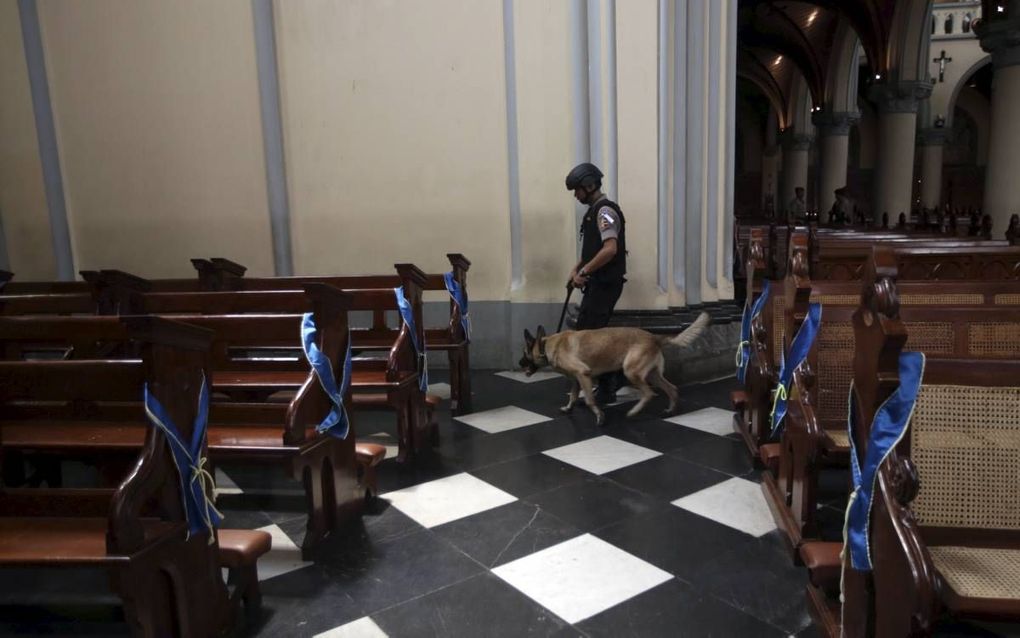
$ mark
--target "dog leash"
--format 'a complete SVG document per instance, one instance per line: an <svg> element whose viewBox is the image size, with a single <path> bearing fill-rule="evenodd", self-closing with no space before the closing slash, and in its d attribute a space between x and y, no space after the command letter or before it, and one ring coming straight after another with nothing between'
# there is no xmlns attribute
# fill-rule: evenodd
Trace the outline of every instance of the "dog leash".
<svg viewBox="0 0 1020 638"><path fill-rule="evenodd" d="M564 321L567 309L574 287L572 282L568 281L566 285L567 295L563 305L556 333L561 332Z"/></svg>

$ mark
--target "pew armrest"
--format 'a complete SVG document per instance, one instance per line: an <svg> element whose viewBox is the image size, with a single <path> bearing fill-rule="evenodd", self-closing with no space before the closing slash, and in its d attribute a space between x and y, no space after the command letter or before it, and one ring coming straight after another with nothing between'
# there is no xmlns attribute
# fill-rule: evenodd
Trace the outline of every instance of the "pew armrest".
<svg viewBox="0 0 1020 638"><path fill-rule="evenodd" d="M921 530L908 505L917 495L919 483L916 470L908 458L893 453L879 471L878 483L872 506L871 549L873 560L875 619L878 635L931 635L940 609L941 587L934 563L922 538Z"/></svg>

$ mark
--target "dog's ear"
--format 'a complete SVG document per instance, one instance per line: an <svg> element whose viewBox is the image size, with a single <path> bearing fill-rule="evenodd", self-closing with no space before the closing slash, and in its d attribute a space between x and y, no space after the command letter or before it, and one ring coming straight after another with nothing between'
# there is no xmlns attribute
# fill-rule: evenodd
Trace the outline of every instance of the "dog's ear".
<svg viewBox="0 0 1020 638"><path fill-rule="evenodd" d="M546 337L546 333L544 327L540 325L537 330L537 337L540 341Z"/></svg>
<svg viewBox="0 0 1020 638"><path fill-rule="evenodd" d="M524 336L525 342L529 349L536 340L526 328L524 331Z"/></svg>

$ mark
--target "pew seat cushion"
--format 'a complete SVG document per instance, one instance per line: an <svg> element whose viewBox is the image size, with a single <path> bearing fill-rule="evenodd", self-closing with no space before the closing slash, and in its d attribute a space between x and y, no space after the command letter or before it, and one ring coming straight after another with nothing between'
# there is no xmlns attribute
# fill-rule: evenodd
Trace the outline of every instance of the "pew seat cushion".
<svg viewBox="0 0 1020 638"><path fill-rule="evenodd" d="M16 517L0 517L0 565L28 565L73 566L87 564L100 564L112 558L107 554L106 537L109 523L107 518ZM142 524L146 544L179 531L183 537L185 524L143 519Z"/></svg>
<svg viewBox="0 0 1020 638"><path fill-rule="evenodd" d="M815 586L827 590L838 589L840 580L842 543L836 542L808 541L799 547L799 555L808 570L811 583Z"/></svg>
<svg viewBox="0 0 1020 638"><path fill-rule="evenodd" d="M220 566L232 569L256 563L259 557L269 552L272 546L272 537L267 531L254 530L220 529L218 533L219 557Z"/></svg>
<svg viewBox="0 0 1020 638"><path fill-rule="evenodd" d="M984 615L1000 613L1004 607L1011 608L1014 615L1020 615L1020 549L985 548L954 546L935 546L927 548L945 586L945 603L955 613L969 615Z"/></svg>
<svg viewBox="0 0 1020 638"><path fill-rule="evenodd" d="M780 456L781 456L781 443L768 443L759 446L759 456L764 466L769 470L774 473L778 472Z"/></svg>
<svg viewBox="0 0 1020 638"><path fill-rule="evenodd" d="M359 464L370 467L378 465L386 456L386 449L383 445L371 443L356 443L355 447L356 457Z"/></svg>

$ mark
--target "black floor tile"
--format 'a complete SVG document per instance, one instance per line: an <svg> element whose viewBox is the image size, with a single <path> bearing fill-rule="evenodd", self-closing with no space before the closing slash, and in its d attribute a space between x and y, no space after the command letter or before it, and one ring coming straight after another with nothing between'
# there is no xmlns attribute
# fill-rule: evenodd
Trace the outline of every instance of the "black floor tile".
<svg viewBox="0 0 1020 638"><path fill-rule="evenodd" d="M727 437L722 437L705 433L697 432L701 437L697 440L672 450L671 455L735 476L744 476L755 469L755 462L750 456L744 443Z"/></svg>
<svg viewBox="0 0 1020 638"><path fill-rule="evenodd" d="M576 526L583 532L593 531L619 521L650 512L657 508L665 507L659 501L645 494L600 477L592 477L582 481L534 495L525 500Z"/></svg>
<svg viewBox="0 0 1020 638"><path fill-rule="evenodd" d="M262 583L263 603L261 620L249 629L248 635L271 638L295 638L312 636L364 616L366 612L360 602L350 595L348 588L326 569L318 564L278 576Z"/></svg>
<svg viewBox="0 0 1020 638"><path fill-rule="evenodd" d="M644 560L689 582L701 585L697 579L705 565L713 565L718 559L737 548L750 544L754 537L671 505L666 505L648 514L629 517L616 524L595 532L596 536Z"/></svg>
<svg viewBox="0 0 1020 638"><path fill-rule="evenodd" d="M425 529L422 526L393 506L383 496L372 501L362 517L362 523L365 529L365 533L372 543L381 543Z"/></svg>
<svg viewBox="0 0 1020 638"><path fill-rule="evenodd" d="M776 530L748 543L743 543L693 572L690 580L703 590L756 617L778 626L788 633L796 633L805 627L807 616L807 602L804 592L808 577L803 568L794 566L780 533Z"/></svg>
<svg viewBox="0 0 1020 638"><path fill-rule="evenodd" d="M656 496L668 502L730 479L729 475L680 459L663 455L604 475L604 477L638 490Z"/></svg>
<svg viewBox="0 0 1020 638"><path fill-rule="evenodd" d="M751 637L785 636L785 633L704 593L699 587L674 579L578 624L579 628L590 636L599 637L624 638L628 637L641 638L648 636Z"/></svg>
<svg viewBox="0 0 1020 638"><path fill-rule="evenodd" d="M495 434L486 434L456 439L442 440L438 450L440 455L449 462L469 471L495 464L517 459L600 435L601 431L595 426L593 421L573 419L566 417L561 417L554 420Z"/></svg>
<svg viewBox="0 0 1020 638"><path fill-rule="evenodd" d="M436 527L431 531L446 540L458 549L490 569L500 565L534 553L580 535L581 530L532 504L519 501Z"/></svg>
<svg viewBox="0 0 1020 638"><path fill-rule="evenodd" d="M516 638L522 636L553 636L557 637L582 636L579 632L492 574L482 574L427 595L372 615L373 620L391 637L421 637L476 636Z"/></svg>
<svg viewBox="0 0 1020 638"><path fill-rule="evenodd" d="M371 541L367 534L352 534L317 553L317 560L333 577L341 589L368 614L458 582L483 571L483 567L427 530L423 530L378 543Z"/></svg>
<svg viewBox="0 0 1020 638"><path fill-rule="evenodd" d="M544 454L534 454L521 458L481 468L470 472L475 476L519 498L525 498L539 492L545 491L583 480L591 476L589 473Z"/></svg>

